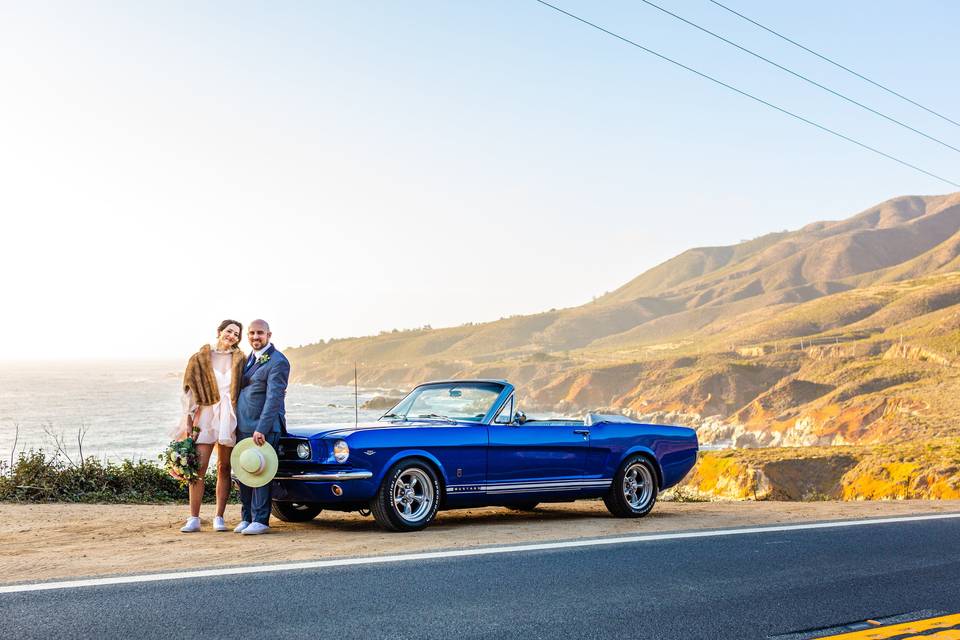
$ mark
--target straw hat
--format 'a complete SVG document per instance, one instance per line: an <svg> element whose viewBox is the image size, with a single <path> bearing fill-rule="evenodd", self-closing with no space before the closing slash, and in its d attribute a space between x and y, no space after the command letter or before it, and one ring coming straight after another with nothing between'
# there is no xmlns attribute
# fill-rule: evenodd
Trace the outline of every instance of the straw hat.
<svg viewBox="0 0 960 640"><path fill-rule="evenodd" d="M260 487L269 483L274 477L278 468L278 460L277 453L269 443L259 446L255 444L252 438L245 438L234 447L230 459L232 470L238 481L249 487Z"/></svg>

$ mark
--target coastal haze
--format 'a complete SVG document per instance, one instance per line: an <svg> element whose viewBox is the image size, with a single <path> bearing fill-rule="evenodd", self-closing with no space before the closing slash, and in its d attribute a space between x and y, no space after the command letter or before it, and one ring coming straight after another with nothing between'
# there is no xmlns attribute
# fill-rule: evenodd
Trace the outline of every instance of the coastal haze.
<svg viewBox="0 0 960 640"><path fill-rule="evenodd" d="M15 368L0 369L0 458L16 457L20 452L42 449L51 454L56 450L56 439L61 438L67 454L79 463L78 430L87 430L83 440L83 454L114 461L143 459L153 461L166 446L181 416L180 396L183 364L178 362L93 361L57 363L21 363ZM355 418L353 386L318 387L307 384L291 384L288 389L286 401L288 426L316 423L353 423ZM384 411L359 408L359 420L376 420ZM373 390L359 390L360 405L379 394Z"/></svg>

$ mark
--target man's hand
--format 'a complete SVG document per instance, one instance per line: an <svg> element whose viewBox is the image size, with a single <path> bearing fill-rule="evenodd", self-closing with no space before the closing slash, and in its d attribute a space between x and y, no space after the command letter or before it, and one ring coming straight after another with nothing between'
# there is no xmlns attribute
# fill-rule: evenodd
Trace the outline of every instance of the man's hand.
<svg viewBox="0 0 960 640"><path fill-rule="evenodd" d="M257 446L263 446L266 440L264 435L258 431L255 431L252 436L253 440Z"/></svg>

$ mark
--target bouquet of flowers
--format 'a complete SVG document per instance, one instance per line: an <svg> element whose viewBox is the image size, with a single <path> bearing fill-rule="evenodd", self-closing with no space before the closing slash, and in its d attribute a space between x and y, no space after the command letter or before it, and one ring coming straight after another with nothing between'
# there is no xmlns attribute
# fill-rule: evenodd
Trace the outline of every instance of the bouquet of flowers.
<svg viewBox="0 0 960 640"><path fill-rule="evenodd" d="M183 439L172 441L159 457L165 468L171 476L179 481L182 487L195 480L199 479L199 457L196 446L195 438L199 433L199 429L194 425L189 437Z"/></svg>

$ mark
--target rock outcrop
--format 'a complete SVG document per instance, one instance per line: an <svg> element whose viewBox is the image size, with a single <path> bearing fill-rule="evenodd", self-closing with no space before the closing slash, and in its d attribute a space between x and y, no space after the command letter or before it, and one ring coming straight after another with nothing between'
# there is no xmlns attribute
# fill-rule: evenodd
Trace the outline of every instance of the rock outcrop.
<svg viewBox="0 0 960 640"><path fill-rule="evenodd" d="M897 447L776 448L763 450L703 452L693 472L676 491L679 495L697 499L767 500L808 500L831 499L854 500L893 499L960 499L960 440L954 439Z"/></svg>

